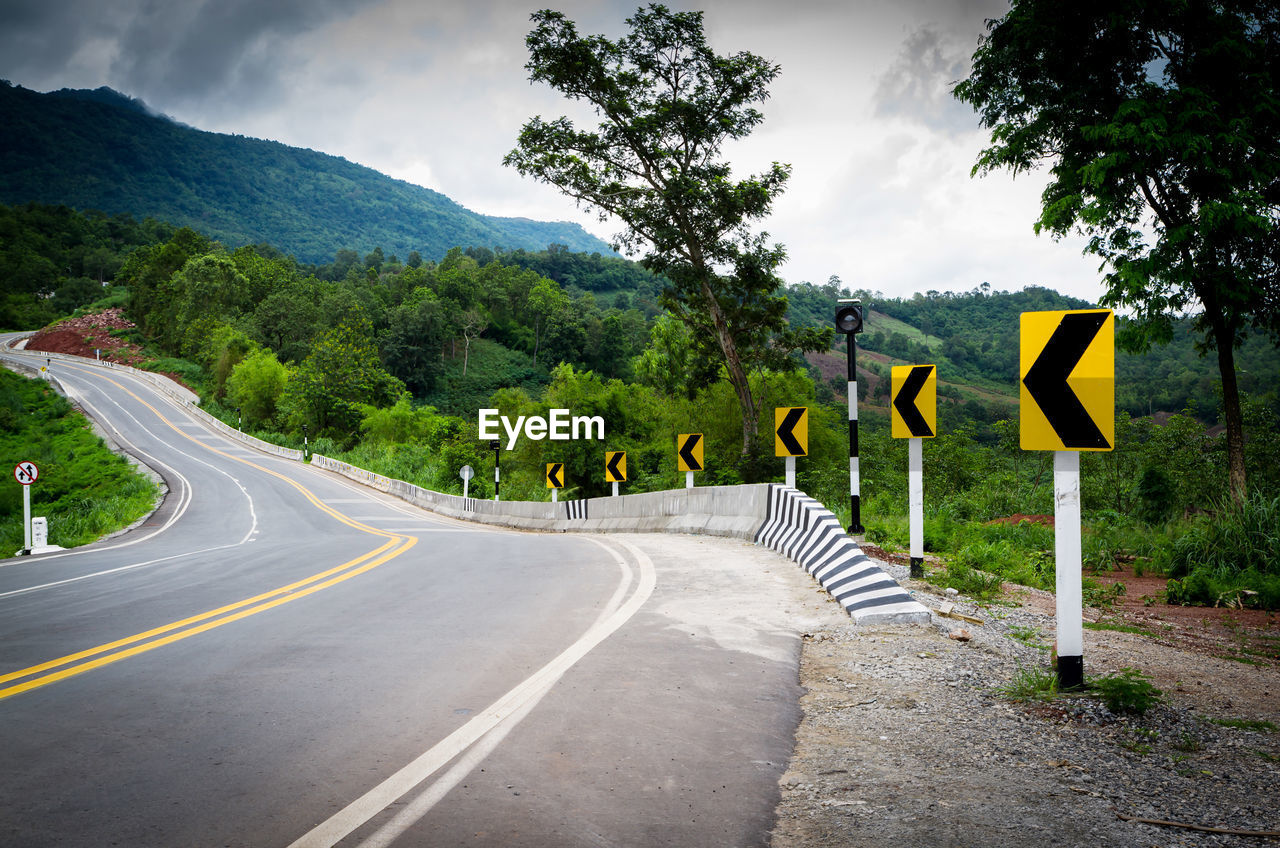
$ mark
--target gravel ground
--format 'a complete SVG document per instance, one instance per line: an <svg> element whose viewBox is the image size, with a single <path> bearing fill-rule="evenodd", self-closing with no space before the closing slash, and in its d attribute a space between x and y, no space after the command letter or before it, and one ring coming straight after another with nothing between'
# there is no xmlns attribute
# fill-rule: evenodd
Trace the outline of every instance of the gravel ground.
<svg viewBox="0 0 1280 848"><path fill-rule="evenodd" d="M1280 832L1280 731L1225 727L1213 720L1280 721L1280 671L1184 651L1132 633L1085 630L1085 674L1089 678L1130 666L1150 675L1166 699L1141 717L1112 714L1096 697L1076 696L1044 701L1016 701L998 691L1031 669L1047 672L1054 633L1052 595L1025 590L1013 602L988 608L938 594L921 581L908 581L906 567L881 564L931 609L953 600L957 611L983 620L981 625L935 616L931 625L858 627L836 606L804 638L800 674L804 715L789 768L781 779L782 796L772 842L774 848L917 846L1243 846L1280 844L1280 839L1209 832L1123 820L1122 815L1223 829Z"/></svg>

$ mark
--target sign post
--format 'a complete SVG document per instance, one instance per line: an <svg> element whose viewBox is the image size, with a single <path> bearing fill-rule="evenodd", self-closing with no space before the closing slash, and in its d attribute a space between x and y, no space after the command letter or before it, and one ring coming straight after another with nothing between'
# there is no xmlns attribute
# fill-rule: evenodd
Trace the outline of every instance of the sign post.
<svg viewBox="0 0 1280 848"><path fill-rule="evenodd" d="M686 472L686 488L690 489L694 488L694 472L704 468L704 448L703 433L679 434L677 438L677 462L679 470Z"/></svg>
<svg viewBox="0 0 1280 848"><path fill-rule="evenodd" d="M558 490L564 486L564 463L546 463L546 487L551 490L551 501L554 503L558 502Z"/></svg>
<svg viewBox="0 0 1280 848"><path fill-rule="evenodd" d="M494 452L494 480L495 490L494 501L500 501L499 493L500 479L500 457L501 445L498 440L493 440L489 442L489 446Z"/></svg>
<svg viewBox="0 0 1280 848"><path fill-rule="evenodd" d="M913 366L896 366L891 369L891 437L909 439L909 503L910 577L923 578L923 496L922 439L936 436L936 365L917 365Z"/></svg>
<svg viewBox="0 0 1280 848"><path fill-rule="evenodd" d="M474 469L469 465L465 465L459 470L459 475L463 481L464 485L463 495L464 499L468 497L469 489L469 482L474 475Z"/></svg>
<svg viewBox="0 0 1280 848"><path fill-rule="evenodd" d="M619 483L627 480L626 459L626 453L622 451L606 451L605 456L606 461L605 472L606 482L612 483L612 497L619 497Z"/></svg>
<svg viewBox="0 0 1280 848"><path fill-rule="evenodd" d="M787 408L775 408L775 456L786 458L785 482L788 487L796 488L796 456L807 456L808 416L808 407L789 407Z"/></svg>
<svg viewBox="0 0 1280 848"><path fill-rule="evenodd" d="M23 518L24 538L24 545L22 555L30 554L32 547L30 487L38 479L39 473L38 467L34 463L24 460L16 465L13 472L15 478L23 487L23 500L24 514Z"/></svg>
<svg viewBox="0 0 1280 848"><path fill-rule="evenodd" d="M1054 450L1055 542L1057 644L1057 672L1060 689L1078 688L1084 684L1083 661L1081 519L1079 451L1112 451L1114 444L1114 314L1108 309L1022 313L1021 317L1020 366L1020 445L1023 450Z"/></svg>

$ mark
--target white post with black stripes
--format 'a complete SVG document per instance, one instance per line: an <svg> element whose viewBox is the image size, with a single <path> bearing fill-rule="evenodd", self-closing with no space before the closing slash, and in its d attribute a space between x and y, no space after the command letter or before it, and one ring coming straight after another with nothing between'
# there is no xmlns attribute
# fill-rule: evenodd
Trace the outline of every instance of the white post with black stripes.
<svg viewBox="0 0 1280 848"><path fill-rule="evenodd" d="M1061 689L1079 688L1084 684L1083 661L1081 507L1079 461L1079 451L1054 451L1055 535L1055 573L1058 681Z"/></svg>
<svg viewBox="0 0 1280 848"><path fill-rule="evenodd" d="M494 452L495 461L494 470L495 491L494 498L495 502L500 500L499 494L500 480L500 459L501 445L499 441L495 440L490 442L490 447Z"/></svg>
<svg viewBox="0 0 1280 848"><path fill-rule="evenodd" d="M922 438L913 437L908 439L909 455L909 526L910 548L910 574L912 578L923 577L923 501Z"/></svg>

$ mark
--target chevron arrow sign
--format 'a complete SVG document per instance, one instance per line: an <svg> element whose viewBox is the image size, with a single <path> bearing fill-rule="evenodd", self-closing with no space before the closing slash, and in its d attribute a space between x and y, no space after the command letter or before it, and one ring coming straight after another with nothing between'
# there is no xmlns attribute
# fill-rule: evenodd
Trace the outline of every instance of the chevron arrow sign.
<svg viewBox="0 0 1280 848"><path fill-rule="evenodd" d="M681 434L677 438L678 450L677 462L679 471L698 471L703 470L704 451L703 433Z"/></svg>
<svg viewBox="0 0 1280 848"><path fill-rule="evenodd" d="M790 408L775 408L775 456L781 457L792 456L807 456L808 430L808 407L794 407Z"/></svg>
<svg viewBox="0 0 1280 848"><path fill-rule="evenodd" d="M1109 310L1076 310L1021 313L1020 420L1020 444L1023 450L1081 451L1106 451L1114 448L1114 314Z"/></svg>
<svg viewBox="0 0 1280 848"><path fill-rule="evenodd" d="M606 467L605 472L606 482L625 482L627 478L626 463L626 452L622 451L606 451Z"/></svg>
<svg viewBox="0 0 1280 848"><path fill-rule="evenodd" d="M930 438L936 436L936 365L915 365L911 366L896 366L891 369L891 387L893 399L891 405L891 436L895 438Z"/></svg>

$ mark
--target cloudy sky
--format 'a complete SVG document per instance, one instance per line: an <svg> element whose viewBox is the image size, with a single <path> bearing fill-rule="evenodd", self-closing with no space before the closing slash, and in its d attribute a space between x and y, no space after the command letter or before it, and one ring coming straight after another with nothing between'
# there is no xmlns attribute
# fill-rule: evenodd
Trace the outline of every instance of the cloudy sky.
<svg viewBox="0 0 1280 848"><path fill-rule="evenodd" d="M82 0L0 0L0 77L37 91L107 85L145 101L153 108L200 129L249 135L334 154L433 189L482 214L576 221L607 240L619 227L576 209L572 201L500 164L528 117L565 115L567 107L549 88L529 84L524 41L531 11L550 5L577 21L581 32L619 37L638 0L541 0ZM985 20L1007 11L1007 0L670 0L670 8L702 10L709 41L719 53L751 51L781 65L761 127L728 152L738 177L776 161L792 164L794 176L763 227L787 248L786 280L822 283L835 274L847 285L901 297L930 290L966 292L985 281L998 291L1035 284L1095 301L1102 292L1097 259L1082 256L1082 239L1055 241L1032 231L1044 178L1039 175L969 177L985 138L971 110L950 98L951 84L964 76Z"/></svg>

